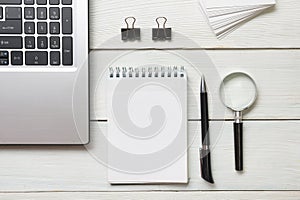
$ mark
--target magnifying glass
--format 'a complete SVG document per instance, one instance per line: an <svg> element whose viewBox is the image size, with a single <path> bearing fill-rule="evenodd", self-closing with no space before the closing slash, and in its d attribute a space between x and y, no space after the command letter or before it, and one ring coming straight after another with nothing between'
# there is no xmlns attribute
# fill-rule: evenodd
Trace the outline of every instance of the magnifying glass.
<svg viewBox="0 0 300 200"><path fill-rule="evenodd" d="M220 87L220 96L222 101L225 106L233 111L235 115L234 120L234 128L235 162L235 167L237 171L243 171L243 115L243 111L247 110L254 104L256 100L258 95L257 88L255 81L247 74L242 72L235 72L225 77Z"/></svg>

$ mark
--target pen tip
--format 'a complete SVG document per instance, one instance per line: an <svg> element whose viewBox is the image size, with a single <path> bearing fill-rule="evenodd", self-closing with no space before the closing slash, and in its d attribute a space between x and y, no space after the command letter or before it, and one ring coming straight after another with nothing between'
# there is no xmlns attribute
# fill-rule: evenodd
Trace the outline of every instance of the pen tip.
<svg viewBox="0 0 300 200"><path fill-rule="evenodd" d="M205 77L202 73L201 78L203 80L205 80Z"/></svg>
<svg viewBox="0 0 300 200"><path fill-rule="evenodd" d="M206 76L202 75L201 80L201 85L200 89L202 93L203 93L207 92L206 81L205 82L205 77Z"/></svg>

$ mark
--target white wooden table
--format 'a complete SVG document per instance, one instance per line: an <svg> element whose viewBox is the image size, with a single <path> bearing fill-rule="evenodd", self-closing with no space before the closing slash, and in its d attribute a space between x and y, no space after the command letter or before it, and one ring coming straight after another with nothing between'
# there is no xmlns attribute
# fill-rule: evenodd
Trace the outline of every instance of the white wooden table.
<svg viewBox="0 0 300 200"><path fill-rule="evenodd" d="M300 2L296 0L277 0L277 6L244 25L223 40L216 39L201 13L197 0L153 0L149 1L139 0L90 0L91 91L97 91L97 95L91 97L91 143L87 146L21 146L0 147L0 199L31 199L128 199L132 200L147 199L214 199L219 200L228 199L287 199L300 200L300 194L300 28ZM107 118L105 106L105 81L98 87L98 72L104 69L118 57L133 51L132 58L128 57L124 61L127 65L153 61L162 64L170 64L168 60L161 56L162 51L187 56L191 63L195 63L200 71L206 71L207 81L210 85L210 93L212 125L212 140L216 141L213 152L213 168L216 185L210 186L199 177L199 162L198 158L199 138L195 138L189 150L189 168L190 184L184 185L111 186L107 182L107 169L93 157L92 153L105 149L99 135L99 130L106 132ZM221 105L217 91L213 84L217 84L213 72L217 72L221 78L232 71L246 71L254 77L259 87L259 98L254 108L246 115L244 147L245 153L245 172L241 174L234 172L232 121L226 121L232 119L232 112L217 112ZM197 132L200 121L197 102L194 98L199 84L199 75L193 72L193 67L186 65L189 72L189 134ZM172 43L151 42L151 28L156 26L155 18L159 16L165 16L169 19L168 26L173 28L174 35ZM124 18L128 16L135 16L138 20L136 26L142 27L142 42L124 43L120 40L120 28L124 26ZM214 69L206 68L199 58L204 52L214 65ZM171 64L181 61L174 59ZM214 131L221 134L214 135Z"/></svg>

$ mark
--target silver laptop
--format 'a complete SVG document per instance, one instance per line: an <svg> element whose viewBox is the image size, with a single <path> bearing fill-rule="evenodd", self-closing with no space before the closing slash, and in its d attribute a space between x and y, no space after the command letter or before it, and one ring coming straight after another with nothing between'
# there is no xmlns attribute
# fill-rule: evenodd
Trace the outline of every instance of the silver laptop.
<svg viewBox="0 0 300 200"><path fill-rule="evenodd" d="M85 144L89 142L88 61L88 0L0 0L0 144Z"/></svg>

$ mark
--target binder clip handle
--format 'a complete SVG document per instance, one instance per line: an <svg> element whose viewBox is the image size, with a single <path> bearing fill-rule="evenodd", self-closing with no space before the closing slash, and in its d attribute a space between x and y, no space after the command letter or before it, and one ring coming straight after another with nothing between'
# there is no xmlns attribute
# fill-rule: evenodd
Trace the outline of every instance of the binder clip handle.
<svg viewBox="0 0 300 200"><path fill-rule="evenodd" d="M140 40L141 36L140 38L141 33L140 35L141 32L139 28L135 28L136 18L134 17L127 17L126 19L125 17L125 22L127 26L127 28L122 28L121 30L122 36L122 40L124 41L128 41L128 40L132 41L136 40ZM129 23L129 19L132 19L133 21L131 27L130 27Z"/></svg>
<svg viewBox="0 0 300 200"><path fill-rule="evenodd" d="M127 26L127 29L131 29L129 27L129 22L128 21L129 19L133 19L132 26L131 30L132 29L134 29L136 21L136 18L134 17L127 17L126 19L125 17L125 22Z"/></svg>
<svg viewBox="0 0 300 200"><path fill-rule="evenodd" d="M168 21L166 17L160 17L156 18L156 23L157 21L158 28L160 28L160 24L159 20L162 19L164 19L163 28L164 29L165 29L167 21Z"/></svg>
<svg viewBox="0 0 300 200"><path fill-rule="evenodd" d="M171 40L172 38L172 29L170 28L166 28L166 24L168 20L167 19L166 17L159 17L155 19L158 26L158 28L153 28L152 31L152 39L155 41L167 40ZM160 22L161 18L162 19L165 21L162 23L161 24ZM162 27L161 26L161 25L162 24Z"/></svg>

